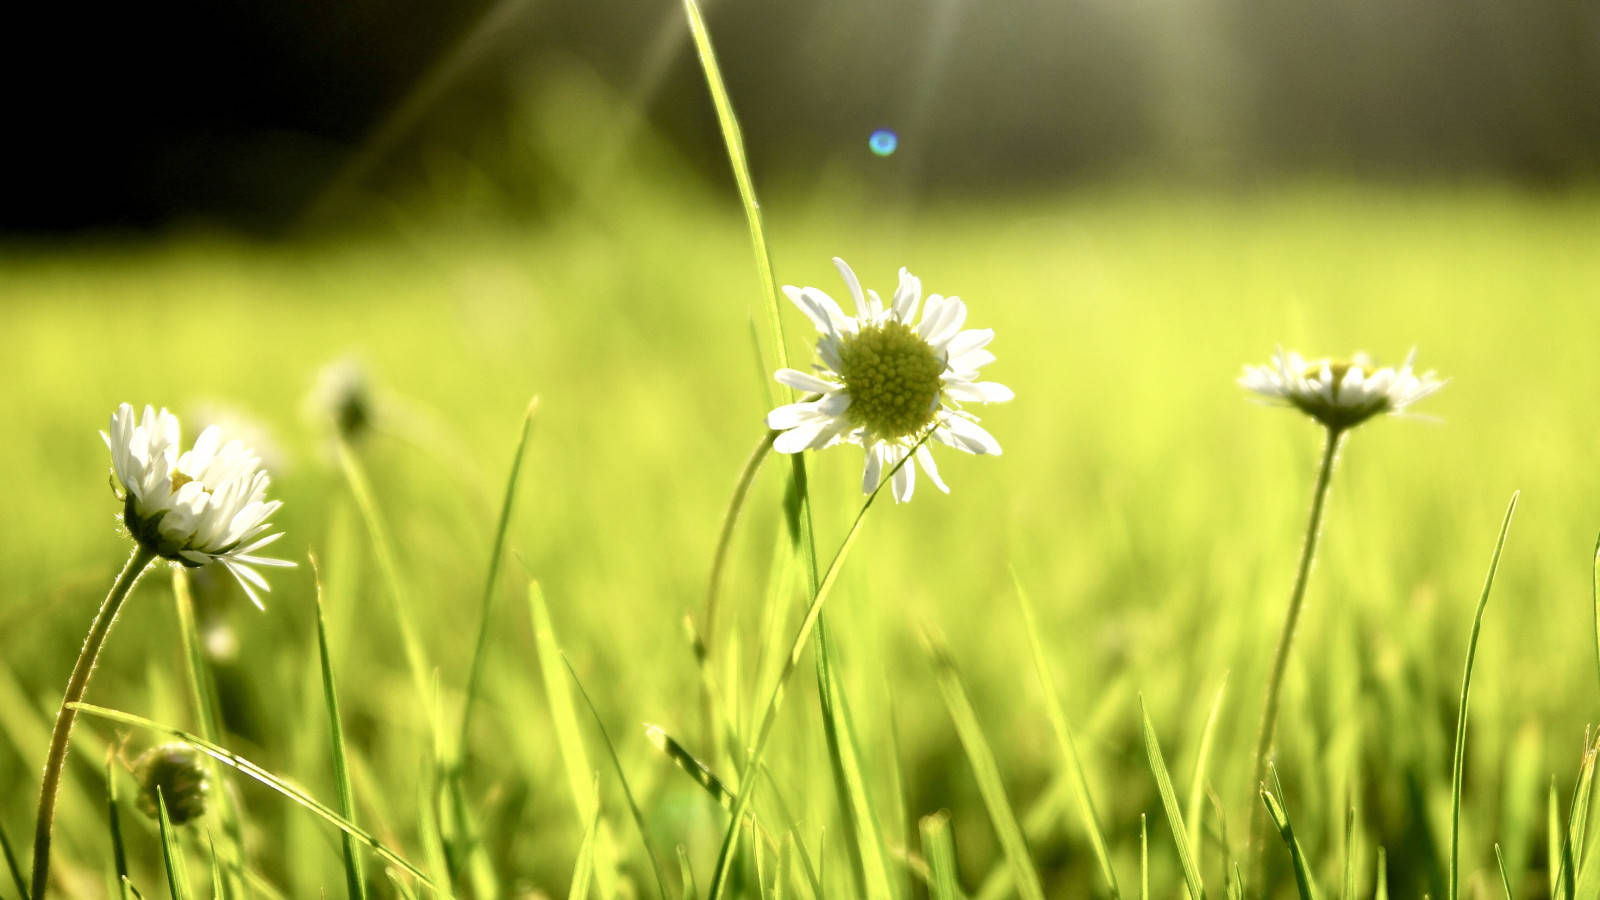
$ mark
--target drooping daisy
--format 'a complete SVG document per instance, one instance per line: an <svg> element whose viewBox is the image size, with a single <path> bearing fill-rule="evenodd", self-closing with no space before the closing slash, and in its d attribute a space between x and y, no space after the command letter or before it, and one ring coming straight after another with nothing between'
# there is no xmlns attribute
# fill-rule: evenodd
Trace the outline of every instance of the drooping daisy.
<svg viewBox="0 0 1600 900"><path fill-rule="evenodd" d="M262 606L256 590L271 590L255 566L293 566L292 562L254 555L278 539L282 533L267 534L270 516L280 508L282 501L264 499L270 480L261 468L259 457L238 440L223 442L221 432L215 425L202 431L191 450L179 454L180 425L173 413L146 406L141 420L126 402L112 415L109 433L100 433L112 455L115 473L124 490L124 521L132 536L155 555L195 568L216 561L232 574L254 604Z"/></svg>
<svg viewBox="0 0 1600 900"><path fill-rule="evenodd" d="M1419 374L1413 372L1414 348L1399 368L1374 366L1365 354L1357 354L1346 362L1325 358L1309 362L1296 353L1286 353L1280 348L1272 362L1261 366L1247 366L1237 383L1274 403L1291 406L1316 419L1328 428L1343 431L1380 414L1402 415L1408 406L1442 388L1448 380L1438 378L1432 370Z"/></svg>
<svg viewBox="0 0 1600 900"><path fill-rule="evenodd" d="M894 470L892 490L897 503L911 499L915 485L915 468L911 461L894 469L910 452L937 488L948 494L926 442L932 439L971 454L1000 455L1001 446L961 404L1011 401L1014 392L999 383L978 381L978 370L995 359L985 347L994 337L992 329L963 329L968 310L959 298L930 294L923 304L920 280L901 267L897 290L887 307L875 291L863 290L854 272L842 259L833 259L855 302L856 316L848 317L830 296L817 288L784 286L785 295L812 321L820 333L814 374L786 368L774 374L779 383L819 396L776 408L765 417L768 427L783 432L775 438L774 449L785 454L823 448L840 442L861 445L865 451L863 492L876 490L885 472Z"/></svg>

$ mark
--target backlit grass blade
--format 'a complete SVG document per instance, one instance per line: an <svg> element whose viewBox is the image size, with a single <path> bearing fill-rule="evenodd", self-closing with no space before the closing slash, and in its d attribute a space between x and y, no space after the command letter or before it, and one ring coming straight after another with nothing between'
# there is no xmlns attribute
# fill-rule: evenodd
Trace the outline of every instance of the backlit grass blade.
<svg viewBox="0 0 1600 900"><path fill-rule="evenodd" d="M1139 852L1140 886L1140 900L1149 900L1150 896L1149 877L1149 852L1147 818L1145 813L1140 813L1140 845Z"/></svg>
<svg viewBox="0 0 1600 900"><path fill-rule="evenodd" d="M1112 898L1120 898L1120 893L1103 830L1100 826L1091 792L1077 752L1074 736L1064 713L1047 660L1031 602L1014 569L1012 577L1030 643L1036 675L1044 695L1046 711L1074 793L1082 827L1089 840L1102 876Z"/></svg>
<svg viewBox="0 0 1600 900"><path fill-rule="evenodd" d="M676 848L677 857L679 861L683 900L697 900L698 894L686 848L680 843Z"/></svg>
<svg viewBox="0 0 1600 900"><path fill-rule="evenodd" d="M23 900L29 900L29 893L26 884L27 880L21 872L11 843L2 825L0 825L0 852L3 856L17 892L17 896ZM112 809L113 833L116 834L114 798ZM120 841L116 841L115 846L120 849Z"/></svg>
<svg viewBox="0 0 1600 900"><path fill-rule="evenodd" d="M1550 900L1556 900L1560 897L1561 875L1564 868L1563 848L1564 844L1562 828L1559 813L1559 795L1555 777L1552 776L1547 796L1547 871L1555 873L1550 882Z"/></svg>
<svg viewBox="0 0 1600 900"><path fill-rule="evenodd" d="M1385 848L1380 845L1377 850L1377 868L1374 900L1389 900L1387 880L1387 861Z"/></svg>
<svg viewBox="0 0 1600 900"><path fill-rule="evenodd" d="M162 847L162 855L170 893L172 900L188 900L193 897L184 860L170 820L164 796L159 786L157 792L158 818Z"/></svg>
<svg viewBox="0 0 1600 900"><path fill-rule="evenodd" d="M966 900L959 887L952 839L950 834L948 813L938 812L921 819L919 824L921 833L923 851L930 869L930 900Z"/></svg>
<svg viewBox="0 0 1600 900"><path fill-rule="evenodd" d="M1227 680L1225 675L1216 693L1203 729L1196 757L1184 818L1185 825L1191 841L1190 852L1198 862L1201 856L1202 819L1206 786L1206 777L1217 725L1226 694Z"/></svg>
<svg viewBox="0 0 1600 900"><path fill-rule="evenodd" d="M114 873L122 900L128 900L128 873L126 851L121 826L115 775L112 765L112 757L108 755L105 768L107 795L108 826L113 857ZM4 843L3 833L0 833L0 844ZM22 892L19 896L26 898L26 893ZM6 849L9 857L9 845Z"/></svg>
<svg viewBox="0 0 1600 900"><path fill-rule="evenodd" d="M575 864L569 891L569 900L587 900L590 882L594 871L594 862L595 846L600 818L599 814L598 787L597 782L595 788L596 795L595 802L591 804L594 812L584 836Z"/></svg>
<svg viewBox="0 0 1600 900"><path fill-rule="evenodd" d="M695 47L711 96L747 221L764 295L769 302L765 305L776 364L769 371L789 366L781 322L777 288L770 251L765 237L760 206L755 193L746 155L740 127L722 78L706 23L695 0L684 0L684 6Z"/></svg>
<svg viewBox="0 0 1600 900"><path fill-rule="evenodd" d="M318 648L324 699L328 719L335 779L338 792L341 814L352 823L356 820L355 803L349 770L335 677L332 666L327 634L321 573L314 555L310 559L313 575ZM341 841L348 896L353 900L366 900L367 895L364 868L354 839L349 833L341 833Z"/></svg>
<svg viewBox="0 0 1600 900"><path fill-rule="evenodd" d="M551 714L556 742L563 764L571 797L580 821L586 822L593 818L597 796L590 788L594 775L587 758L568 685L568 675L563 672L562 657L555 635L547 604L538 581L530 580L528 588L528 599L535 637L537 660Z"/></svg>
<svg viewBox="0 0 1600 900"><path fill-rule="evenodd" d="M429 670L412 616L411 601L400 571L394 547L359 459L346 441L339 439L336 444L339 461L373 543L380 570L389 593L401 638L402 646L419 706L430 711L430 722L437 743L439 727L430 689Z"/></svg>
<svg viewBox="0 0 1600 900"><path fill-rule="evenodd" d="M185 675L201 736L216 742L221 732L218 718L215 685L205 661L194 613L194 606L187 569L175 566L172 570L173 592L181 638L185 651ZM235 808L235 799L225 791L218 791L216 799L216 808L226 836L232 844L233 859L225 874L230 896L238 896L242 891L239 875L243 863L244 841L239 810ZM209 760L205 763L215 777L215 764Z"/></svg>
<svg viewBox="0 0 1600 900"><path fill-rule="evenodd" d="M1577 880L1574 876L1580 869L1580 852L1585 831L1595 771L1597 754L1600 754L1600 733L1585 736L1585 748L1565 829L1565 837L1561 844L1559 854L1559 864L1554 884L1562 889L1562 894L1569 899L1575 897Z"/></svg>
<svg viewBox="0 0 1600 900"><path fill-rule="evenodd" d="M1007 797L997 764L951 657L935 636L924 630L923 637L926 650L934 666L936 680L976 779L981 794L1005 855L1013 871L1016 887L1023 900L1043 900L1044 894L1038 875L1032 864L1024 837Z"/></svg>
<svg viewBox="0 0 1600 900"><path fill-rule="evenodd" d="M893 896L875 807L869 794L847 698L835 668L826 625L819 619L815 657L824 734L829 751L830 766L835 786L851 838L850 847L861 891L865 897L876 900Z"/></svg>
<svg viewBox="0 0 1600 900"><path fill-rule="evenodd" d="M79 702L74 708L90 716L141 728L183 740L220 762L238 771L287 798L363 843L379 856L402 869L436 894L447 896L449 892L444 891L412 864L375 837L303 791L254 763L224 748L193 734L158 723L138 715Z"/></svg>
<svg viewBox="0 0 1600 900"><path fill-rule="evenodd" d="M384 873L395 890L397 896L404 900L417 900L416 894L406 881L404 876L398 873L393 868L385 868Z"/></svg>
<svg viewBox="0 0 1600 900"><path fill-rule="evenodd" d="M1520 494L1516 492L1512 496L1506 511L1474 617L1469 639L1459 699L1452 773L1451 814L1451 849L1448 878L1448 900L1457 900L1459 887L1460 806L1464 774L1466 729L1471 675L1483 618L1501 556Z"/></svg>
<svg viewBox="0 0 1600 900"><path fill-rule="evenodd" d="M1296 880L1297 889L1301 900L1315 900L1316 896L1306 860L1301 847L1293 832L1292 826L1286 812L1277 797L1264 786L1259 793L1272 823L1278 830L1291 855L1291 861Z"/></svg>
<svg viewBox="0 0 1600 900"><path fill-rule="evenodd" d="M1504 857L1501 850L1500 844L1496 841L1494 848L1497 864L1506 900L1514 900L1514 897L1509 876L1507 872Z"/></svg>
<svg viewBox="0 0 1600 900"><path fill-rule="evenodd" d="M1143 735L1148 759L1175 841L1190 897L1194 900L1203 900L1205 893L1201 876L1191 851L1192 843L1187 834L1178 803L1153 724L1150 719L1141 694L1139 700Z"/></svg>
<svg viewBox="0 0 1600 900"><path fill-rule="evenodd" d="M1354 864L1355 852L1355 808L1352 804L1347 806L1344 830L1344 838L1345 846L1341 900L1356 900L1355 891L1355 868Z"/></svg>
<svg viewBox="0 0 1600 900"><path fill-rule="evenodd" d="M220 857L217 853L214 838L208 830L207 839L210 852L213 896L214 900L224 900L229 896L223 882L223 868Z"/></svg>
<svg viewBox="0 0 1600 900"><path fill-rule="evenodd" d="M660 866L659 858L649 840L649 832L614 745L594 703L569 660L562 654L562 660L573 682L588 708L605 745L618 777L657 885L660 900L667 900L666 881Z"/></svg>
<svg viewBox="0 0 1600 900"><path fill-rule="evenodd" d="M516 490L534 418L538 405L538 398L534 397L529 402L525 410L497 523L480 604L480 619L468 676L466 691L456 749L457 758L464 759L469 741L470 728L476 701L481 688L482 668L487 649L492 620L493 601L499 568L516 496Z"/></svg>
<svg viewBox="0 0 1600 900"><path fill-rule="evenodd" d="M1600 666L1600 536L1597 536L1592 575L1592 600L1593 618L1595 633L1595 645L1597 666Z"/></svg>

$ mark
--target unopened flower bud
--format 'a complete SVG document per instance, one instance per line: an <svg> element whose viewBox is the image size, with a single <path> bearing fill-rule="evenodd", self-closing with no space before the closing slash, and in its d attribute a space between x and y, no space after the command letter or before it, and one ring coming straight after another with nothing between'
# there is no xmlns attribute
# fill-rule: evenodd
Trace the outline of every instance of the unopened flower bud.
<svg viewBox="0 0 1600 900"><path fill-rule="evenodd" d="M175 825L181 825L204 816L210 785L209 773L204 754L188 743L177 741L156 746L142 754L134 763L134 775L139 787L137 803L140 811L153 818L158 817L158 800L164 800L170 821Z"/></svg>

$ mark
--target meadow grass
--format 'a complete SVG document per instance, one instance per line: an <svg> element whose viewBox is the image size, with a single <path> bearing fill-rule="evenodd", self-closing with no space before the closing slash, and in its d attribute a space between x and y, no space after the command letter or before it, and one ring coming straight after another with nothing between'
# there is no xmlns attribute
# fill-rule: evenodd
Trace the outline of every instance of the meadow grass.
<svg viewBox="0 0 1600 900"><path fill-rule="evenodd" d="M743 756L811 595L783 506L788 460L766 461L729 545L710 672L701 669L682 622L702 612L720 522L772 393L750 338L767 305L733 198L700 199L621 183L549 226L426 219L344 242L261 244L198 236L2 252L0 348L13 380L2 401L13 435L0 449L11 507L0 521L0 825L23 861L51 712L85 624L125 555L96 430L119 401L172 405L193 434L201 406L226 404L266 429L285 557L316 551L327 592L320 612L310 566L276 574L262 615L229 584L154 570L133 592L88 699L208 740L317 800L318 813L219 766L221 804L206 826L162 829L122 802L115 832L137 890L286 896L427 894L377 844L459 895L558 896L585 878L599 896L680 895L684 871L708 894L728 810L648 739L653 722L735 793L760 780L730 883L738 895L771 894L857 896L865 878L899 896L1005 896L1034 872L1044 897L1139 891L1147 815L1149 884L1166 897L1186 884L1175 830L1210 893L1227 895L1248 820L1253 741L1322 439L1313 422L1249 403L1232 379L1277 346L1397 359L1411 346L1453 383L1416 410L1442 422L1380 420L1347 437L1284 686L1273 794L1320 896L1376 894L1380 851L1391 895L1449 894L1458 802L1461 896L1545 896L1554 882L1579 897L1600 871L1586 856L1597 700L1594 610L1596 307L1600 286L1600 195L1528 195L1487 185L1413 190L1313 183L1229 196L1139 187L882 207L865 191L768 192L765 225L778 281L837 289L828 256L842 254L880 291L902 263L997 330L995 373L1019 398L983 414L1007 450L1000 459L940 458L953 493L875 504L831 590L825 668L791 680L761 767L747 772ZM106 772L126 799L135 788L121 764L164 734L82 715L58 815L55 878L68 896L117 890ZM378 427L343 450L305 420L301 401L322 364L353 353L373 378ZM831 450L807 460L818 558L828 561L861 509L857 454ZM1470 708L1457 741L1464 655L1506 498L1522 496L1477 639ZM1267 848L1274 897L1297 891L1289 849ZM783 309L795 362L810 355L805 322ZM542 399L525 451L517 448L533 394ZM918 636L930 627L948 637L931 659ZM504 511L504 561L485 590ZM475 710L458 738L476 667ZM722 699L707 727L705 684ZM1151 771L1157 735L1166 784ZM508 505L508 473L526 452Z"/></svg>

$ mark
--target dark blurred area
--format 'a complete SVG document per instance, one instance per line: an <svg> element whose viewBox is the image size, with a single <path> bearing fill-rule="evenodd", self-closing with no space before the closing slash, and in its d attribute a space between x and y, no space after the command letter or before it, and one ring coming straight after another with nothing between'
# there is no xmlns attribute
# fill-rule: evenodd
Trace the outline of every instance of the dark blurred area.
<svg viewBox="0 0 1600 900"><path fill-rule="evenodd" d="M878 0L712 0L704 6L759 179L801 182L842 158L892 166L893 179L922 194L980 191L1119 176L1230 182L1279 176L1348 176L1385 179L1485 177L1548 185L1593 179L1600 164L1600 4L1590 0L1340 0L1277 5L1253 0ZM498 187L500 201L537 215L550 202L540 189L545 159L513 148L525 96L560 66L582 65L631 106L706 180L727 179L725 158L679 5L671 0L382 0L246 2L37 6L14 14L6 52L3 231L38 233L146 229L198 223L273 234L321 219L359 219L376 201L405 194L438 160L458 160ZM866 137L880 127L897 131L901 146L891 164L870 157Z"/></svg>

